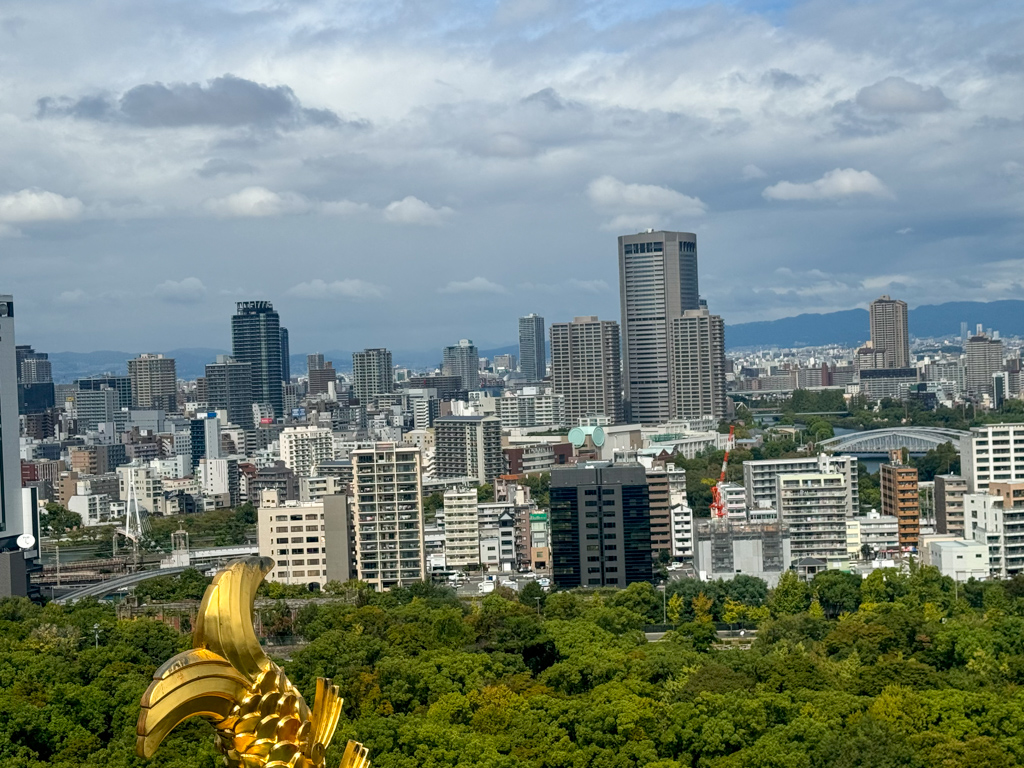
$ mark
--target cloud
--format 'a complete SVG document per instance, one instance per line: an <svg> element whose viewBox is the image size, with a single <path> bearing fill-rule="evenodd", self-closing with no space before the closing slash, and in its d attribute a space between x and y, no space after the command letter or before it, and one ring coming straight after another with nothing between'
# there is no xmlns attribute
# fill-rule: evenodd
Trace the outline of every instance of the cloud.
<svg viewBox="0 0 1024 768"><path fill-rule="evenodd" d="M824 174L823 178L807 183L797 183L782 181L765 189L762 194L767 200L833 200L858 195L866 195L890 199L894 197L892 193L878 178L868 171L858 171L851 168L841 169L837 168Z"/></svg>
<svg viewBox="0 0 1024 768"><path fill-rule="evenodd" d="M251 175L257 171L256 166L244 161L232 160L228 160L220 158L211 158L204 163L200 168L196 170L196 174L203 178L213 178L218 176L241 175Z"/></svg>
<svg viewBox="0 0 1024 768"><path fill-rule="evenodd" d="M602 176L589 183L587 194L595 209L613 217L603 228L611 230L640 229L659 226L672 218L702 216L708 208L700 199L688 196L667 187L623 182L612 176Z"/></svg>
<svg viewBox="0 0 1024 768"><path fill-rule="evenodd" d="M348 200L326 201L319 206L319 210L326 215L337 216L350 216L358 214L366 214L373 210L368 204L356 202Z"/></svg>
<svg viewBox="0 0 1024 768"><path fill-rule="evenodd" d="M0 223L22 223L69 220L77 218L82 214L84 207L81 201L74 197L65 197L59 194L39 189L24 189L18 192L0 197Z"/></svg>
<svg viewBox="0 0 1024 768"><path fill-rule="evenodd" d="M757 166L752 164L749 164L744 166L741 173L744 180L753 180L767 177L767 173Z"/></svg>
<svg viewBox="0 0 1024 768"><path fill-rule="evenodd" d="M86 294L84 290L80 289L75 289L61 292L56 298L58 303L68 305L74 305L84 303L86 299Z"/></svg>
<svg viewBox="0 0 1024 768"><path fill-rule="evenodd" d="M384 210L384 218L388 221L394 223L430 226L441 226L454 212L450 207L435 207L413 196L408 196L401 200L390 203Z"/></svg>
<svg viewBox="0 0 1024 768"><path fill-rule="evenodd" d="M893 76L859 90L855 98L856 104L866 111L878 114L940 112L953 105L938 86L926 87L897 76Z"/></svg>
<svg viewBox="0 0 1024 768"><path fill-rule="evenodd" d="M120 121L143 127L168 127L201 126L235 127L244 125L294 127L309 125L338 127L344 122L331 110L304 108L291 88L285 85L269 86L229 74L201 83L150 83L137 85L116 98L101 94L72 98L66 96L41 98L37 102L37 118L64 117L101 121ZM361 122L348 124L362 127Z"/></svg>
<svg viewBox="0 0 1024 768"><path fill-rule="evenodd" d="M604 293L610 290L608 283L602 279L582 280L573 278L568 281L569 285L574 289L581 292L593 294Z"/></svg>
<svg viewBox="0 0 1024 768"><path fill-rule="evenodd" d="M903 235L911 233L914 231L912 227L904 227L896 230L896 234Z"/></svg>
<svg viewBox="0 0 1024 768"><path fill-rule="evenodd" d="M445 286L439 289L438 293L480 293L507 294L506 288L481 276L477 276L467 281L451 281Z"/></svg>
<svg viewBox="0 0 1024 768"><path fill-rule="evenodd" d="M195 304L201 302L207 294L207 288L198 278L188 277L178 281L168 280L158 285L154 290L155 295L163 301L176 304Z"/></svg>
<svg viewBox="0 0 1024 768"><path fill-rule="evenodd" d="M251 186L233 194L224 197L207 200L205 206L210 212L223 217L268 217L307 212L312 205L301 195L289 192L279 194L260 186Z"/></svg>
<svg viewBox="0 0 1024 768"><path fill-rule="evenodd" d="M361 298L382 298L386 289L382 286L359 279L352 278L327 282L321 279L316 279L295 285L287 291L288 295L306 299Z"/></svg>

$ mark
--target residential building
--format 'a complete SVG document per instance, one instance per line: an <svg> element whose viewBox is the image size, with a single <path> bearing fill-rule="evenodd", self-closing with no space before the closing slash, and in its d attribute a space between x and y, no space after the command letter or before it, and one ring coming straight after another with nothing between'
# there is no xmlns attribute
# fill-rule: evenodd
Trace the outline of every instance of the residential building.
<svg viewBox="0 0 1024 768"><path fill-rule="evenodd" d="M422 580L427 576L422 513L422 478L419 449L394 443L376 443L373 447L357 449L350 454L355 470L355 532L358 578L380 591Z"/></svg>
<svg viewBox="0 0 1024 768"><path fill-rule="evenodd" d="M903 368L880 368L869 370L861 370L859 374L859 381L861 394L870 401L875 402L887 398L906 400L911 389L918 381L918 373L916 368L912 367Z"/></svg>
<svg viewBox="0 0 1024 768"><path fill-rule="evenodd" d="M848 542L848 551L851 556L861 558L861 547L867 545L876 556L882 553L898 553L901 548L900 542L899 519L895 516L882 514L873 510L866 515L853 518L847 518Z"/></svg>
<svg viewBox="0 0 1024 768"><path fill-rule="evenodd" d="M987 547L989 572L992 578L1006 579L1024 571L1024 482L990 482L987 492L969 493L964 496L965 519L971 538Z"/></svg>
<svg viewBox="0 0 1024 768"><path fill-rule="evenodd" d="M891 299L887 294L872 302L869 309L870 335L872 347L875 353L883 353L884 368L910 368L913 364L909 349L908 311L906 302Z"/></svg>
<svg viewBox="0 0 1024 768"><path fill-rule="evenodd" d="M279 435L280 455L285 464L299 477L311 477L322 462L334 460L334 442L332 430L311 425L284 428Z"/></svg>
<svg viewBox="0 0 1024 768"><path fill-rule="evenodd" d="M337 390L337 373L334 368L332 362L327 362L317 368L311 368L308 372L308 387L307 394L311 397L319 395L325 395Z"/></svg>
<svg viewBox="0 0 1024 768"><path fill-rule="evenodd" d="M286 383L290 381L291 377L290 348L289 332L283 325L280 329L281 369L282 382Z"/></svg>
<svg viewBox="0 0 1024 768"><path fill-rule="evenodd" d="M697 418L710 415L721 419L727 416L725 379L724 322L720 316L710 314L707 308L685 310L680 317L673 318L670 323L670 406L673 419Z"/></svg>
<svg viewBox="0 0 1024 768"><path fill-rule="evenodd" d="M318 475L309 477L299 477L299 502L319 502L324 496L341 495L348 495L349 483L338 476L327 476Z"/></svg>
<svg viewBox="0 0 1024 768"><path fill-rule="evenodd" d="M964 515L964 496L967 491L967 482L964 477L952 474L935 475L934 480L935 484L934 489L936 525L936 531L940 534L949 534L958 536L962 538L966 535Z"/></svg>
<svg viewBox="0 0 1024 768"><path fill-rule="evenodd" d="M777 508L777 491L776 476L787 474L812 472L827 473L839 473L843 475L846 494L846 515L851 517L859 513L859 471L857 458L852 456L830 456L822 454L818 456L756 460L743 462L744 485L747 508L753 510L760 508Z"/></svg>
<svg viewBox="0 0 1024 768"><path fill-rule="evenodd" d="M127 376L119 376L110 374L101 375L78 379L74 381L76 404L78 393L106 389L112 389L117 393L114 406L116 410L131 408L132 402L131 379Z"/></svg>
<svg viewBox="0 0 1024 768"><path fill-rule="evenodd" d="M1003 367L1003 344L1001 340L979 333L968 340L965 345L964 389L966 393L979 397L986 394L990 397L994 396L993 375L1002 371Z"/></svg>
<svg viewBox="0 0 1024 768"><path fill-rule="evenodd" d="M437 478L452 478L475 477L480 484L491 483L505 471L501 440L501 421L495 416L447 416L435 420L435 468L434 473Z"/></svg>
<svg viewBox="0 0 1024 768"><path fill-rule="evenodd" d="M1024 423L1004 423L971 428L969 435L961 438L960 450L962 475L966 481L968 493L978 493L986 491L990 483L996 481L1009 482L1024 481Z"/></svg>
<svg viewBox="0 0 1024 768"><path fill-rule="evenodd" d="M265 491L258 510L258 543L260 556L274 559L276 565L266 578L279 583L301 585L318 584L321 588L330 581L346 582L356 577L353 531L347 496L329 495L316 502L280 501L273 491Z"/></svg>
<svg viewBox="0 0 1024 768"><path fill-rule="evenodd" d="M671 551L672 559L677 562L692 562L694 555L694 538L692 510L685 501L678 503L674 503L670 511L671 533Z"/></svg>
<svg viewBox="0 0 1024 768"><path fill-rule="evenodd" d="M205 365L205 378L207 394L207 406L209 411L225 411L228 423L247 429L253 428L254 385L252 381L252 367L250 363L241 361L226 355L217 355L215 363Z"/></svg>
<svg viewBox="0 0 1024 768"><path fill-rule="evenodd" d="M93 526L111 523L111 498L106 494L76 495L69 499L67 510L79 514L84 526Z"/></svg>
<svg viewBox="0 0 1024 768"><path fill-rule="evenodd" d="M671 355L672 321L683 316L687 310L700 310L697 262L696 234L649 230L643 233L618 237L618 259L622 326L623 380L625 387L625 416L628 421L649 424L665 423L673 417Z"/></svg>
<svg viewBox="0 0 1024 768"><path fill-rule="evenodd" d="M82 433L98 431L101 424L111 424L123 426L127 419L127 413L119 408L119 393L114 389L107 387L83 390L75 395L75 406L78 422L78 432Z"/></svg>
<svg viewBox="0 0 1024 768"><path fill-rule="evenodd" d="M147 464L129 464L116 468L119 486L119 497L121 501L129 502L134 491L137 507L149 514L155 514L162 497L162 481L153 467Z"/></svg>
<svg viewBox="0 0 1024 768"><path fill-rule="evenodd" d="M274 417L283 417L283 393L281 385L283 380L280 319L271 302L263 300L236 302L236 314L232 316L232 356L236 361L249 364L251 370L252 402L269 407Z"/></svg>
<svg viewBox="0 0 1024 768"><path fill-rule="evenodd" d="M545 323L544 318L534 313L519 318L519 359L521 372L527 381L534 382L540 381L546 376Z"/></svg>
<svg viewBox="0 0 1024 768"><path fill-rule="evenodd" d="M622 387L619 326L613 321L601 321L595 316L575 317L571 323L555 323L550 326L551 376L553 392L564 397L564 415L566 426L578 426L582 419L598 416L606 416L611 424L622 423L623 419Z"/></svg>
<svg viewBox="0 0 1024 768"><path fill-rule="evenodd" d="M800 559L808 557L827 561L831 559L844 559L847 555L846 532L846 521L849 498L845 475L838 473L808 472L780 474L776 476L778 520L789 530L792 559Z"/></svg>
<svg viewBox="0 0 1024 768"><path fill-rule="evenodd" d="M516 534L516 508L513 502L500 503L482 504L478 506L479 534L479 561L482 569L486 572L506 573L514 571L518 567L515 542Z"/></svg>
<svg viewBox="0 0 1024 768"><path fill-rule="evenodd" d="M512 354L499 354L494 357L493 365L495 372L499 373L504 372L511 372L517 370L518 364L516 355Z"/></svg>
<svg viewBox="0 0 1024 768"><path fill-rule="evenodd" d="M469 391L478 390L480 385L479 365L480 361L477 348L470 339L461 339L457 345L448 346L444 348L443 355L442 374L446 376L459 376L461 383L461 389Z"/></svg>
<svg viewBox="0 0 1024 768"><path fill-rule="evenodd" d="M177 412L177 391L176 364L174 359L165 357L161 354L144 353L137 358L128 360L127 364L132 393L132 407L138 409L162 410L168 413Z"/></svg>
<svg viewBox="0 0 1024 768"><path fill-rule="evenodd" d="M52 377L52 365L46 353L38 353L29 345L17 345L15 349L16 368L18 383L18 408L20 414L39 418L55 405L55 388Z"/></svg>
<svg viewBox="0 0 1024 768"><path fill-rule="evenodd" d="M656 558L661 550L668 550L671 554L672 542L671 507L669 476L668 470L663 464L654 466L646 469L650 515L650 528L652 555Z"/></svg>
<svg viewBox="0 0 1024 768"><path fill-rule="evenodd" d="M897 517L899 527L899 542L901 549L915 551L918 547L920 535L920 503L918 493L918 474L916 468L903 465L898 450L892 452L889 464L880 465L881 514Z"/></svg>
<svg viewBox="0 0 1024 768"><path fill-rule="evenodd" d="M362 405L374 402L378 396L390 393L394 390L392 356L391 352L384 348L369 348L359 352L353 353L353 369L352 392Z"/></svg>
<svg viewBox="0 0 1024 768"><path fill-rule="evenodd" d="M461 487L447 489L444 493L443 522L445 547L446 566L451 569L460 569L480 565L480 531L477 502L478 496L476 488Z"/></svg>
<svg viewBox="0 0 1024 768"><path fill-rule="evenodd" d="M639 464L613 464L609 462L590 462L571 468L557 469L551 472L550 506L551 564L554 584L560 588L613 586L624 587L633 582L652 580L652 570L649 493L645 469Z"/></svg>
<svg viewBox="0 0 1024 768"><path fill-rule="evenodd" d="M542 426L566 426L565 405L565 395L537 391L534 387L517 393L507 392L501 397L495 399L495 412L501 421L503 429L512 429Z"/></svg>

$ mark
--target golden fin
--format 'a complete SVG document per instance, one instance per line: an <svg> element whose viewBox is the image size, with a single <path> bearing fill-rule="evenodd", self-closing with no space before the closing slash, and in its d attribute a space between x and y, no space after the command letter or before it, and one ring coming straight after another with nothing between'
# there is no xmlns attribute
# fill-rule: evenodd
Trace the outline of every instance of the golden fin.
<svg viewBox="0 0 1024 768"><path fill-rule="evenodd" d="M340 764L340 768L368 768L370 762L368 758L368 750L360 743L350 740L348 743Z"/></svg>
<svg viewBox="0 0 1024 768"><path fill-rule="evenodd" d="M331 679L318 678L316 694L312 716L312 726L308 738L308 749L319 743L325 750L329 745L341 715L343 700L340 695L338 686L333 685Z"/></svg>

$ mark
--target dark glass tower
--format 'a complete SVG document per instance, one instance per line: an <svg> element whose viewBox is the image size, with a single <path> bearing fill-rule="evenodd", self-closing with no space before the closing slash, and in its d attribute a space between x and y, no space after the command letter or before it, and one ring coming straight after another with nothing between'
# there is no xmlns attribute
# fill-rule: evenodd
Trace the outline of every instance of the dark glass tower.
<svg viewBox="0 0 1024 768"><path fill-rule="evenodd" d="M529 382L538 382L544 379L546 371L545 332L544 318L534 313L524 317L519 317L519 344L520 366L521 371Z"/></svg>
<svg viewBox="0 0 1024 768"><path fill-rule="evenodd" d="M239 362L248 363L251 369L254 402L271 407L276 418L283 415L282 366L282 339L279 316L270 301L247 301L237 303L236 314L232 316L232 357Z"/></svg>
<svg viewBox="0 0 1024 768"><path fill-rule="evenodd" d="M282 360L282 382L289 382L291 377L290 372L290 355L289 334L287 328L281 327L280 331Z"/></svg>

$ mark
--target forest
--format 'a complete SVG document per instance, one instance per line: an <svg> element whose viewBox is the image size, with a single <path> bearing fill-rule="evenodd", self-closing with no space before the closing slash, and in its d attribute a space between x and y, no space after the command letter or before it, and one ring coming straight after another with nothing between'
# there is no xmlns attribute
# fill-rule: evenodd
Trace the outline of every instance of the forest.
<svg viewBox="0 0 1024 768"><path fill-rule="evenodd" d="M640 768L835 768L910 766L925 768L996 768L1024 764L1024 579L957 585L931 568L912 568L910 574L880 570L866 579L830 571L806 585L787 573L773 592L751 577L710 584L674 581L664 597L646 582L622 590L520 595L502 588L482 599L461 601L446 588L422 584L380 595L357 583L335 586L333 599L310 600L298 612L290 630L308 643L282 664L293 681L311 700L317 676L333 677L346 696L344 715L327 763L335 767L347 738L366 743L377 768ZM120 620L110 604L36 605L22 599L0 601L0 763L7 768L123 768L147 765L133 753L139 698L159 663L190 644L190 637L155 619ZM211 768L221 765L208 724L191 720L174 732L149 764L163 768ZM757 626L756 638L747 650L723 648L715 629ZM666 618L673 629L655 643L645 639L643 629ZM194 574L184 576L183 591L195 596L205 581Z"/></svg>

